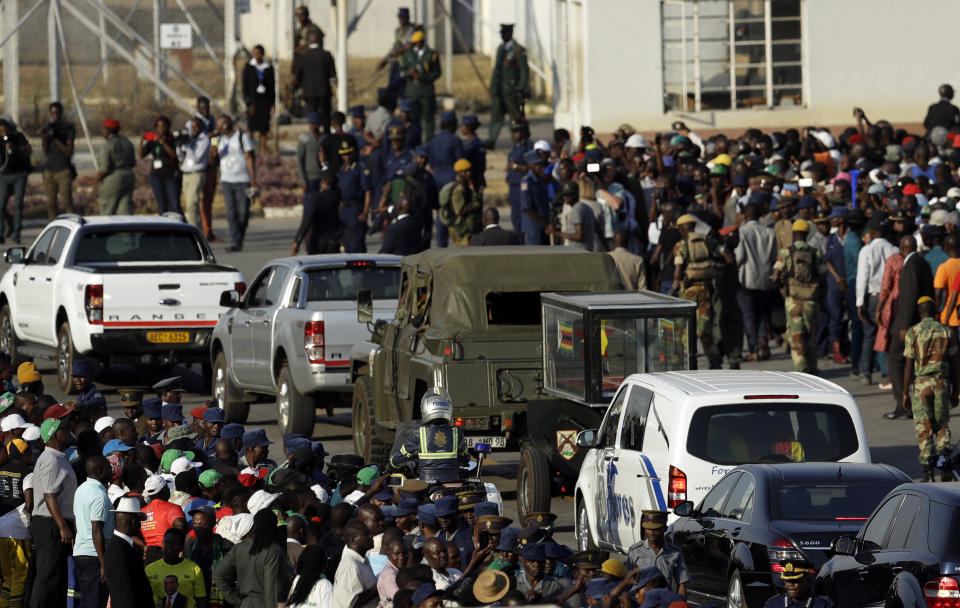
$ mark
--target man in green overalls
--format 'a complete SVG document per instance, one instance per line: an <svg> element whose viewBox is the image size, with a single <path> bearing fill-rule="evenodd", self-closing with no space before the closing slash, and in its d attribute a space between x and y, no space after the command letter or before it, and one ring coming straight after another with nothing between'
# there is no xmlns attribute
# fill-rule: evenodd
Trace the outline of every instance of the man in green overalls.
<svg viewBox="0 0 960 608"><path fill-rule="evenodd" d="M500 31L502 43L497 50L490 86L491 102L490 136L486 143L487 148L492 150L502 125L505 112L509 113L512 120L524 119L524 113L521 108L521 100L526 97L529 84L529 71L526 50L513 39L513 24L501 24Z"/></svg>

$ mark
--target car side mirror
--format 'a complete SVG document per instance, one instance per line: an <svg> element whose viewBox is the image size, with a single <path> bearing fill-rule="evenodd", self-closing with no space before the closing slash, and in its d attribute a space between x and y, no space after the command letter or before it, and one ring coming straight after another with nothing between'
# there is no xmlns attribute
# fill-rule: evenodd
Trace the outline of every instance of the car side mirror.
<svg viewBox="0 0 960 608"><path fill-rule="evenodd" d="M674 514L680 517L689 517L693 515L695 511L694 504L692 501L683 501L675 506L673 510Z"/></svg>
<svg viewBox="0 0 960 608"><path fill-rule="evenodd" d="M16 264L23 263L25 254L25 248L21 247L13 247L6 250L4 254L4 261L9 264Z"/></svg>
<svg viewBox="0 0 960 608"><path fill-rule="evenodd" d="M358 323L365 324L373 321L374 312L372 291L369 289L364 289L357 292L357 317Z"/></svg>
<svg viewBox="0 0 960 608"><path fill-rule="evenodd" d="M239 291L234 290L222 291L220 298L220 306L228 308L240 308L241 306Z"/></svg>
<svg viewBox="0 0 960 608"><path fill-rule="evenodd" d="M592 429L590 430L585 430L578 433L576 440L577 446L583 448L595 448L597 431Z"/></svg>
<svg viewBox="0 0 960 608"><path fill-rule="evenodd" d="M834 539L831 543L831 551L837 555L846 555L853 556L856 552L856 541L854 537L850 536L844 536Z"/></svg>

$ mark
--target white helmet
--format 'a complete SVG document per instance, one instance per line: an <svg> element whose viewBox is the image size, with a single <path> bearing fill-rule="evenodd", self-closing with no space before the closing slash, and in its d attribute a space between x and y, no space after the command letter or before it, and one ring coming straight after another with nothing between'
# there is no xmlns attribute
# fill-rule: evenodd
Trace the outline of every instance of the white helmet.
<svg viewBox="0 0 960 608"><path fill-rule="evenodd" d="M435 420L442 419L449 423L452 419L452 402L449 393L443 387L434 387L426 392L421 401L421 421L425 423Z"/></svg>

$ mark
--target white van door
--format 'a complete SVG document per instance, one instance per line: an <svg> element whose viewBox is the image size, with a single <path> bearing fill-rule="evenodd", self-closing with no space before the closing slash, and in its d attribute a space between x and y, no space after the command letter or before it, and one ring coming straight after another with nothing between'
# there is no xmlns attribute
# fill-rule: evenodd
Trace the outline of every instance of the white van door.
<svg viewBox="0 0 960 608"><path fill-rule="evenodd" d="M662 442L653 441L649 447L644 443L647 426L657 423L652 418L651 406L654 395L649 389L635 384L627 397L618 444L618 467L617 496L627 503L620 522L620 538L625 544L625 548L642 540L643 534L640 524L641 512L649 509L666 510L666 500L660 484L660 475L665 473L656 466L648 453L650 448L655 450L663 446ZM660 462L666 460L666 454L654 454L655 461Z"/></svg>
<svg viewBox="0 0 960 608"><path fill-rule="evenodd" d="M598 430L596 445L597 455L594 476L596 482L595 507L598 541L621 547L619 526L615 517L618 510L616 499L616 481L618 474L617 438L622 414L629 388L629 384L624 384L614 398Z"/></svg>

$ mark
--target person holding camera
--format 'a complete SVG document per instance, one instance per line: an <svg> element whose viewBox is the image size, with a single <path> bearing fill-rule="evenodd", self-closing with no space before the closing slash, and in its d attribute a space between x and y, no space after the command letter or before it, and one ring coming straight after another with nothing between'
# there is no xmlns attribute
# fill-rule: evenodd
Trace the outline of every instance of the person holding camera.
<svg viewBox="0 0 960 608"><path fill-rule="evenodd" d="M231 240L231 244L227 249L228 253L241 251L248 223L251 199L259 195L254 164L254 143L251 137L240 129L229 116L223 115L218 119L217 144L211 146L211 163L219 160L221 189L223 194Z"/></svg>
<svg viewBox="0 0 960 608"><path fill-rule="evenodd" d="M132 197L135 186L135 177L133 171L137 161L134 146L127 138L119 134L120 125L116 119L106 118L103 123L102 131L105 142L98 155L99 170L95 179L98 186L98 205L100 214L113 215L121 208L125 214L133 215L135 211Z"/></svg>
<svg viewBox="0 0 960 608"><path fill-rule="evenodd" d="M187 221L203 229L201 203L206 183L210 152L210 137L203 130L203 122L195 118L187 121L188 139L177 146L182 174L182 189L184 193L184 210Z"/></svg>
<svg viewBox="0 0 960 608"><path fill-rule="evenodd" d="M48 204L48 220L54 220L58 212L58 196L63 198L65 211L73 211L72 182L77 173L71 161L74 152L75 128L73 124L63 120L63 105L57 100L49 105L50 120L41 132L42 148L46 158L43 174L44 189Z"/></svg>
<svg viewBox="0 0 960 608"><path fill-rule="evenodd" d="M11 193L14 198L13 221L6 234L12 234L16 243L20 243L21 224L24 198L27 180L30 170L31 147L27 139L16 127L12 121L5 117L0 119L0 206L6 219L6 202ZM0 231L0 243L4 243L4 236Z"/></svg>
<svg viewBox="0 0 960 608"><path fill-rule="evenodd" d="M161 215L170 211L182 214L180 199L179 161L176 150L176 142L170 127L171 123L168 117L161 115L156 118L154 125L154 130L143 134L139 147L139 156L142 158L151 157L151 163L150 184L157 203L157 212Z"/></svg>

